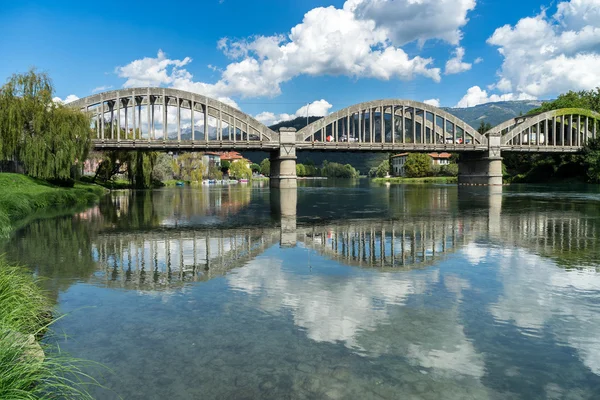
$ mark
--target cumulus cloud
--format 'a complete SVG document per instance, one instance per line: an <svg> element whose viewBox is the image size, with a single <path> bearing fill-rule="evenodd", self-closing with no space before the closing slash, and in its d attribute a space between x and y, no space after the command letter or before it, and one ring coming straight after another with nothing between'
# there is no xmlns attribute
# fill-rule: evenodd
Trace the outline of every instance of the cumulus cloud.
<svg viewBox="0 0 600 400"><path fill-rule="evenodd" d="M456 74L470 70L473 64L469 63L463 62L463 58L465 54L465 51L463 47L457 47L454 53L454 57L448 60L445 67L445 74L449 75L452 74Z"/></svg>
<svg viewBox="0 0 600 400"><path fill-rule="evenodd" d="M535 16L521 19L514 26L506 25L498 28L488 40L489 45L498 46L498 51L504 58L496 88L503 92L513 91L536 97L552 95L570 90L587 90L595 88L600 80L600 2L596 0L572 0L560 2L554 15L548 16L545 10Z"/></svg>
<svg viewBox="0 0 600 400"><path fill-rule="evenodd" d="M259 114L255 117L257 120L268 126L279 123L279 122L292 120L298 117L317 116L326 116L333 105L323 99L313 102L300 108L293 114L282 113L278 114L266 111Z"/></svg>
<svg viewBox="0 0 600 400"><path fill-rule="evenodd" d="M415 41L422 43L431 39L443 40L454 45L458 44L462 35L461 28L468 22L467 13L475 8L476 0L439 1L435 0L347 0L341 9L332 6L314 8L305 14L302 22L291 28L288 33L269 36L256 35L240 40L220 39L216 47L233 61L222 70L211 68L221 74L216 83L196 82L186 67L192 60L189 56L182 59L170 59L160 49L156 57L146 57L116 68L116 73L126 80L124 86L170 86L230 101L232 97L271 97L280 94L282 84L300 75L319 76L325 75L361 78L366 77L384 80L395 79L410 80L421 75L438 83L441 79L441 69L434 67L434 59L417 56L411 57L399 46Z"/></svg>
<svg viewBox="0 0 600 400"><path fill-rule="evenodd" d="M437 107L440 107L440 99L427 99L429 100L425 100L424 103L430 105Z"/></svg>
<svg viewBox="0 0 600 400"><path fill-rule="evenodd" d="M55 103L66 104L70 103L79 99L79 97L73 94L69 94L64 100L59 97L54 97L53 100Z"/></svg>
<svg viewBox="0 0 600 400"><path fill-rule="evenodd" d="M466 94L460 100L455 107L461 108L470 107L491 102L521 100L534 100L535 96L531 96L526 93L521 93L517 94L513 93L495 94L490 94L485 90L482 89L478 86L474 86L469 88Z"/></svg>
<svg viewBox="0 0 600 400"><path fill-rule="evenodd" d="M475 8L476 0L448 0L444 1L436 0L350 0L345 3L344 8L352 10L359 19L369 19L375 21L376 26L386 31L390 39L397 47L416 40L421 44L430 39L439 39L457 46L462 37L461 29L468 21L467 14Z"/></svg>

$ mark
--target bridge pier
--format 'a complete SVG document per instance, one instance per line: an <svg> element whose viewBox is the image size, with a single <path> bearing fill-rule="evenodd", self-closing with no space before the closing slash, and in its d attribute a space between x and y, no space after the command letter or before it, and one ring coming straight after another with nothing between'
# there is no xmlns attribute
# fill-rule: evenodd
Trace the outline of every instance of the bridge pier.
<svg viewBox="0 0 600 400"><path fill-rule="evenodd" d="M296 247L297 241L297 224L296 220L297 212L297 189L291 189L271 189L270 194L271 210L274 215L280 219L280 247Z"/></svg>
<svg viewBox="0 0 600 400"><path fill-rule="evenodd" d="M280 128L279 132L280 144L280 148L271 152L270 160L271 166L270 175L270 188L292 189L297 187L296 162L296 128Z"/></svg>
<svg viewBox="0 0 600 400"><path fill-rule="evenodd" d="M502 185L503 181L501 147L501 134L490 134L488 137L488 150L482 153L462 153L458 165L459 167L458 180L458 184L484 185Z"/></svg>

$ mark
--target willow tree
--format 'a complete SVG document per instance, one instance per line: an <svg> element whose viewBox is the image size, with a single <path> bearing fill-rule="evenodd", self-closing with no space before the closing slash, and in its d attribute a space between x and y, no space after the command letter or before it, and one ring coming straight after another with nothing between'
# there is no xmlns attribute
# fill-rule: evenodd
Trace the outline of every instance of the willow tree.
<svg viewBox="0 0 600 400"><path fill-rule="evenodd" d="M38 178L49 179L65 179L70 177L72 166L84 161L91 146L90 118L86 114L53 101L54 88L48 74L38 73L33 69L25 74L14 74L0 90L0 159L18 161L23 165L27 174Z"/></svg>

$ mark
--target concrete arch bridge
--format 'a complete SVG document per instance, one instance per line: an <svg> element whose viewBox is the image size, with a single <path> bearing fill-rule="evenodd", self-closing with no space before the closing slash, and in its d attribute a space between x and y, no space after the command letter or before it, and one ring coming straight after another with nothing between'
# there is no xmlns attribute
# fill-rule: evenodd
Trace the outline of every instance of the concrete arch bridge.
<svg viewBox="0 0 600 400"><path fill-rule="evenodd" d="M463 154L459 166L459 182L467 184L502 184L501 153L507 152L568 153L581 151L587 140L597 136L600 114L585 109L563 109L511 119L482 134L465 122L442 109L416 101L391 99L360 103L335 112L297 131L292 128L283 128L275 132L251 116L215 99L181 90L164 88L133 88L100 93L73 102L69 105L91 114L95 136L93 142L96 150L204 151L209 150L262 150L271 152L271 185L275 187L296 187L296 152L304 150L322 151L413 152L443 151Z"/></svg>

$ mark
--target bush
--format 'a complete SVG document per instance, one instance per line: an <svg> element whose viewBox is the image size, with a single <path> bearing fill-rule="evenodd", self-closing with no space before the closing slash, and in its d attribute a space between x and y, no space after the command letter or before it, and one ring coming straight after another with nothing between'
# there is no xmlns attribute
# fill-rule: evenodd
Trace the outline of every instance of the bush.
<svg viewBox="0 0 600 400"><path fill-rule="evenodd" d="M412 153L407 156L405 167L405 173L407 177L415 178L424 177L430 176L431 172L431 158L427 154L419 153Z"/></svg>

